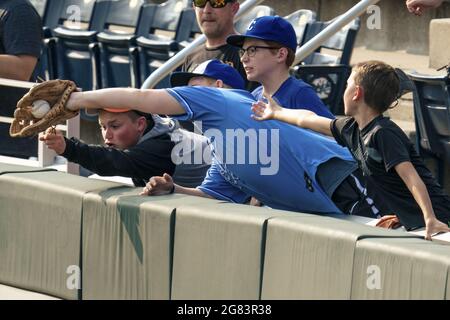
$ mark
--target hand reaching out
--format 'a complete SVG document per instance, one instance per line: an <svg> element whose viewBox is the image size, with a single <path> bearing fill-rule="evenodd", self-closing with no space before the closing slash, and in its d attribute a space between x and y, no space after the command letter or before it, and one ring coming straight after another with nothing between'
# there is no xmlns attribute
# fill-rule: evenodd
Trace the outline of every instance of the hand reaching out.
<svg viewBox="0 0 450 320"><path fill-rule="evenodd" d="M143 189L143 191L139 194L142 195L148 195L153 196L170 194L173 193L174 183L172 178L169 174L165 173L164 174L161 178L161 176L152 177Z"/></svg>
<svg viewBox="0 0 450 320"><path fill-rule="evenodd" d="M252 108L251 109L253 113L252 118L258 121L261 121L266 120L275 119L276 115L276 113L282 110L282 108L272 97L268 97L268 103L264 103L263 101L259 101L252 104Z"/></svg>
<svg viewBox="0 0 450 320"><path fill-rule="evenodd" d="M49 149L53 150L59 155L60 155L65 152L66 147L66 143L64 137L60 131L50 127L45 132L39 139L39 140L44 142Z"/></svg>
<svg viewBox="0 0 450 320"><path fill-rule="evenodd" d="M450 230L449 226L442 222L436 219L433 219L429 221L426 221L426 232L425 239L428 240L432 240L432 235L443 232L450 232Z"/></svg>
<svg viewBox="0 0 450 320"><path fill-rule="evenodd" d="M436 8L440 6L442 4L443 0L407 0L406 3L407 8L409 12L414 14L418 16L422 15L424 10L427 9L432 8Z"/></svg>

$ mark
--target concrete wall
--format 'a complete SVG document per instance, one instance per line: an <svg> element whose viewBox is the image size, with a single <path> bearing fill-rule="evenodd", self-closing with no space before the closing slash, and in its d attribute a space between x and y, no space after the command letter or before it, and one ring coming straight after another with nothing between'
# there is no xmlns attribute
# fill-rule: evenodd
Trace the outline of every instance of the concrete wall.
<svg viewBox="0 0 450 320"><path fill-rule="evenodd" d="M417 17L409 13L405 6L405 0L382 0L377 4L381 10L381 29L377 30L369 30L366 23L368 15L363 16L362 26L357 41L356 46L366 46L370 49L377 50L405 50L408 52L416 54L428 54L429 49L429 24L431 19L444 18L450 17L450 2L446 2L439 8L435 10L428 10L422 17ZM261 4L273 7L278 15L284 16L299 9L308 9L316 11L320 20L329 20L344 12L360 1L356 0L266 0ZM153 0L156 2L164 2L164 0ZM240 0L241 3L245 0Z"/></svg>
<svg viewBox="0 0 450 320"><path fill-rule="evenodd" d="M366 23L368 15L362 16L362 27L358 36L357 42L356 46L366 46L370 49L379 50L405 50L411 53L420 54L428 54L429 32L429 24L432 19L450 17L450 3L444 3L439 9L427 11L422 17L417 17L407 12L404 0L382 0L377 4L380 8L381 18L381 29L369 30ZM319 19L324 20L328 20L338 15L343 13L357 3L357 0L285 0L281 1L277 0L267 0L263 3L273 7L279 15L284 15L302 8L317 11Z"/></svg>

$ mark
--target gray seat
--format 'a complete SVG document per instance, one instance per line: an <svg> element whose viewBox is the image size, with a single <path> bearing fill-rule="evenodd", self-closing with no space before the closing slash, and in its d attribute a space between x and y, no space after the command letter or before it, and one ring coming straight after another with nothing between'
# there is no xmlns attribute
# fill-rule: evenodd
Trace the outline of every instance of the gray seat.
<svg viewBox="0 0 450 320"><path fill-rule="evenodd" d="M305 9L300 9L284 17L287 20L292 24L296 33L297 39L297 43L298 41L299 45L303 38L307 25L316 21L316 13L313 11Z"/></svg>
<svg viewBox="0 0 450 320"><path fill-rule="evenodd" d="M303 62L305 64L340 64L349 65L357 34L360 28L360 19L358 18L351 22L346 26L337 32L324 43L313 53L307 57ZM334 19L326 22L320 21L316 21L309 23L304 34L301 44L302 45L309 41L336 20ZM320 52L322 48L332 50L338 53L337 56Z"/></svg>
<svg viewBox="0 0 450 320"><path fill-rule="evenodd" d="M415 73L411 73L407 76L414 82L415 86L413 93L414 108L416 127L417 147L421 155L433 157L437 162L437 175L439 183L443 185L445 178L445 167L450 161L450 82L449 75L435 76L423 75Z"/></svg>
<svg viewBox="0 0 450 320"><path fill-rule="evenodd" d="M251 22L252 21L256 18L263 16L271 16L275 14L275 10L272 7L264 5L258 5L253 8L244 16L236 22L235 23L235 28L238 32L239 33L244 34L248 27Z"/></svg>
<svg viewBox="0 0 450 320"><path fill-rule="evenodd" d="M138 61L134 63L139 64L139 81L138 86L140 86L152 72L172 57L180 50L179 43L188 39L191 28L193 19L192 13L188 13L192 8L188 8L191 4L190 0L170 0L158 5L144 5L143 10L150 12L144 14L148 17L152 16L152 18L147 18L148 24L141 27L146 33L137 38L138 54ZM169 87L168 76L156 87ZM188 14L188 20L184 18L185 14Z"/></svg>

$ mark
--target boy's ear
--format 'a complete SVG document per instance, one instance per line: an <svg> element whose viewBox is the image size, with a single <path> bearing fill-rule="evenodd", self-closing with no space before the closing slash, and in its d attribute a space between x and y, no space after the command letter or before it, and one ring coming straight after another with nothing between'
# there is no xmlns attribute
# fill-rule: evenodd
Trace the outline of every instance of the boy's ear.
<svg viewBox="0 0 450 320"><path fill-rule="evenodd" d="M284 62L287 58L288 54L288 50L285 48L283 47L279 49L278 52L277 56L279 60Z"/></svg>
<svg viewBox="0 0 450 320"><path fill-rule="evenodd" d="M215 86L218 88L224 88L224 83L221 79L217 79L215 83Z"/></svg>
<svg viewBox="0 0 450 320"><path fill-rule="evenodd" d="M240 7L240 3L237 1L231 3L233 15L237 14L237 11L238 13Z"/></svg>
<svg viewBox="0 0 450 320"><path fill-rule="evenodd" d="M143 116L142 116L137 119L138 123L138 127L139 131L140 131L144 132L146 128L147 123L147 119Z"/></svg>
<svg viewBox="0 0 450 320"><path fill-rule="evenodd" d="M356 86L352 101L357 101L363 99L364 99L364 89L360 86Z"/></svg>

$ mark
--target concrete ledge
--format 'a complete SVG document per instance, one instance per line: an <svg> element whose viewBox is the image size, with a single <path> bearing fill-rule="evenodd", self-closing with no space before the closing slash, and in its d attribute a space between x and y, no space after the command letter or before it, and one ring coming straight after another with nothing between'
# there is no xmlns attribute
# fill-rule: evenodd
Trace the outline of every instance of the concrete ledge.
<svg viewBox="0 0 450 320"><path fill-rule="evenodd" d="M61 300L52 296L42 294L31 291L24 290L17 288L0 284L0 300Z"/></svg>
<svg viewBox="0 0 450 320"><path fill-rule="evenodd" d="M429 59L430 68L439 68L450 63L450 52L449 47L450 41L449 37L450 31L450 18L445 19L435 19L431 20L430 25Z"/></svg>
<svg viewBox="0 0 450 320"><path fill-rule="evenodd" d="M5 163L0 163L0 175L11 173L19 173L34 172L55 171L55 169L38 168L27 166L18 165Z"/></svg>

